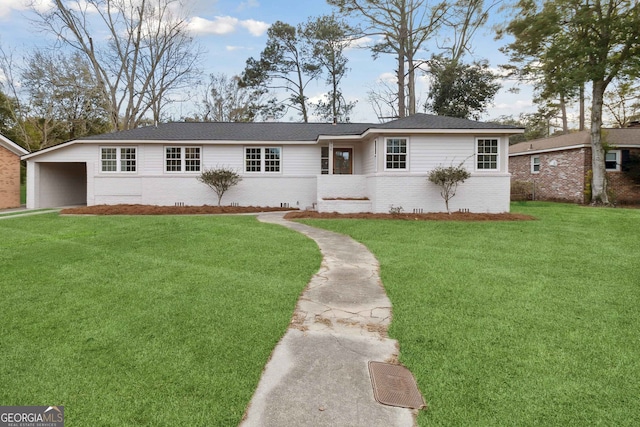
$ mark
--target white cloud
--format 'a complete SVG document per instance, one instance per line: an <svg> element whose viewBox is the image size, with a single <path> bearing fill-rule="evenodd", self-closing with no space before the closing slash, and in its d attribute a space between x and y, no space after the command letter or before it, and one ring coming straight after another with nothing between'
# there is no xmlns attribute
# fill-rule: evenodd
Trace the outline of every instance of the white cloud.
<svg viewBox="0 0 640 427"><path fill-rule="evenodd" d="M5 18L9 17L12 11L23 11L28 9L29 0L0 0L0 18Z"/></svg>
<svg viewBox="0 0 640 427"><path fill-rule="evenodd" d="M254 36L258 37L264 35L270 26L270 25L264 22L248 19L250 20L240 21L240 25L246 29Z"/></svg>
<svg viewBox="0 0 640 427"><path fill-rule="evenodd" d="M239 19L228 16L219 16L214 18L214 20L209 20L204 18L196 17L192 18L189 23L189 30L196 34L203 34L226 35L235 32L238 25Z"/></svg>
<svg viewBox="0 0 640 427"><path fill-rule="evenodd" d="M237 8L237 11L241 11L252 8L257 8L261 5L260 4L257 0L248 0L240 3Z"/></svg>
<svg viewBox="0 0 640 427"><path fill-rule="evenodd" d="M192 18L189 22L189 29L194 33L204 35L210 34L217 35L225 35L233 33L240 27L247 29L252 36L260 36L264 34L270 25L260 21L250 20L240 21L239 19L229 16L216 16L213 20L197 17Z"/></svg>

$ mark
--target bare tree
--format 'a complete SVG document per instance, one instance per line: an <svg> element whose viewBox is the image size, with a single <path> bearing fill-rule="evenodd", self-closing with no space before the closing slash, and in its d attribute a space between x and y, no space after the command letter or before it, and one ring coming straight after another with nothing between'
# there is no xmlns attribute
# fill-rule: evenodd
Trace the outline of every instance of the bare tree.
<svg viewBox="0 0 640 427"><path fill-rule="evenodd" d="M187 19L176 11L183 10L180 0L76 0L70 1L54 0L54 7L44 13L33 7L38 17L38 24L47 31L53 34L63 43L81 52L88 60L98 86L106 99L112 127L117 130L136 128L149 114L153 120L161 120L163 110L170 98L170 94L189 85L196 71L200 52L187 31Z"/></svg>
<svg viewBox="0 0 640 427"><path fill-rule="evenodd" d="M230 76L221 73L217 74L211 74L209 82L205 89L200 105L199 119L203 121L226 122L250 122L271 114L278 115L270 107L274 105L275 101L267 99L263 91L248 87L242 87L238 76Z"/></svg>
<svg viewBox="0 0 640 427"><path fill-rule="evenodd" d="M640 86L635 82L629 79L618 79L611 85L611 89L604 96L604 107L612 118L615 125L619 127L626 127L632 120L637 120L640 113Z"/></svg>
<svg viewBox="0 0 640 427"><path fill-rule="evenodd" d="M397 112L399 117L415 114L416 110L416 71L420 64L416 57L418 53L441 26L449 6L447 1L413 0L327 0L329 4L338 7L342 14L356 14L361 16L367 21L362 31L363 36L377 37L381 41L371 47L374 57L382 53L396 55L398 62L396 73L397 77Z"/></svg>

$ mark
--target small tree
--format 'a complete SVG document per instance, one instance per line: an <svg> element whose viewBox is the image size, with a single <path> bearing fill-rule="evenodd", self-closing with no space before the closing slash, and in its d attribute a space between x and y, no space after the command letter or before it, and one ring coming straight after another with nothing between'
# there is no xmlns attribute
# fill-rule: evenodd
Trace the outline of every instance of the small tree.
<svg viewBox="0 0 640 427"><path fill-rule="evenodd" d="M440 193L445 202L446 208L448 213L451 214L449 207L449 200L455 196L458 185L470 177L470 173L463 167L462 163L456 166L451 166L447 167L439 166L431 171L428 176L428 181L429 181L441 187L441 191Z"/></svg>
<svg viewBox="0 0 640 427"><path fill-rule="evenodd" d="M243 179L235 170L224 167L217 167L212 169L205 169L197 179L201 182L209 186L218 196L218 206L220 206L222 197L227 190L236 185Z"/></svg>

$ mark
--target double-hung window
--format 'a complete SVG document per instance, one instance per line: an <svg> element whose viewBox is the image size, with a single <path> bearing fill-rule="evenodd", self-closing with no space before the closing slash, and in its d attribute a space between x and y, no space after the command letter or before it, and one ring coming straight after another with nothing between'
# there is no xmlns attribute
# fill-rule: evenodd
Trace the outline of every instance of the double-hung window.
<svg viewBox="0 0 640 427"><path fill-rule="evenodd" d="M535 173L533 174L539 173L540 169L540 157L538 156L532 156L531 159L531 173Z"/></svg>
<svg viewBox="0 0 640 427"><path fill-rule="evenodd" d="M605 157L605 169L608 171L620 171L620 154L621 154L620 150L614 150L606 152Z"/></svg>
<svg viewBox="0 0 640 427"><path fill-rule="evenodd" d="M477 139L476 144L476 170L498 170L499 160L499 148L498 139L490 138L492 139Z"/></svg>
<svg viewBox="0 0 640 427"><path fill-rule="evenodd" d="M406 138L388 138L385 142L385 169L390 170L407 170L407 164L408 142Z"/></svg>
<svg viewBox="0 0 640 427"><path fill-rule="evenodd" d="M121 172L132 173L137 171L137 151L136 147L101 147L101 172Z"/></svg>
<svg viewBox="0 0 640 427"><path fill-rule="evenodd" d="M201 168L201 147L170 147L165 147L165 172L200 172Z"/></svg>
<svg viewBox="0 0 640 427"><path fill-rule="evenodd" d="M281 170L281 147L245 147L245 172L254 173L279 173Z"/></svg>

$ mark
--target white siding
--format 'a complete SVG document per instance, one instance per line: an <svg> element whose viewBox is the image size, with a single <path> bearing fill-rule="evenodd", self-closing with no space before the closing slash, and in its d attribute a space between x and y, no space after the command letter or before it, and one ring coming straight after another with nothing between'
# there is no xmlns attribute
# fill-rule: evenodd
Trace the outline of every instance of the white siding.
<svg viewBox="0 0 640 427"><path fill-rule="evenodd" d="M475 138L473 136L461 135L448 136L446 135L432 135L428 136L414 136L409 139L409 151L410 173L423 173L425 174L439 166L455 166L463 162L469 171L474 171Z"/></svg>
<svg viewBox="0 0 640 427"><path fill-rule="evenodd" d="M284 176L293 175L319 175L321 172L321 150L319 145L299 145L297 146L282 146L282 161L283 167L282 171Z"/></svg>
<svg viewBox="0 0 640 427"><path fill-rule="evenodd" d="M360 152L362 159L362 174L371 174L376 172L375 167L376 155L375 151L376 147L376 140L369 140L362 144L362 148Z"/></svg>

